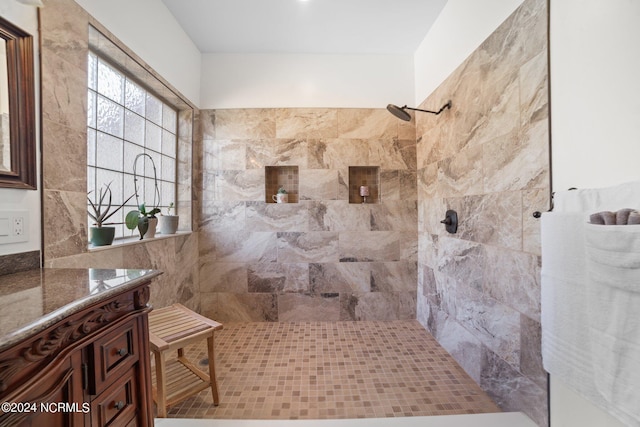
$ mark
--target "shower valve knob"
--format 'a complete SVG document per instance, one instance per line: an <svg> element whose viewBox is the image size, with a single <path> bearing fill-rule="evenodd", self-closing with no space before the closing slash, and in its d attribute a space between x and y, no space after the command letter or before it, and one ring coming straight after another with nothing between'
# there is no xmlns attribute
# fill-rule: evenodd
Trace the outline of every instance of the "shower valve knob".
<svg viewBox="0 0 640 427"><path fill-rule="evenodd" d="M445 219L439 222L443 224L444 224L446 229L449 233L454 234L457 232L458 220L457 212L453 210L447 210L446 212Z"/></svg>

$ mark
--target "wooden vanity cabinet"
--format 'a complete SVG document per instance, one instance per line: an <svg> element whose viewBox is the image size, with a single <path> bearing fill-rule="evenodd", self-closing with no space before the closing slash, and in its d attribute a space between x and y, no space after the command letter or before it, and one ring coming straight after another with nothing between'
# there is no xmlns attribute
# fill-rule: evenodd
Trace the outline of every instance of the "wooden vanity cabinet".
<svg viewBox="0 0 640 427"><path fill-rule="evenodd" d="M9 402L16 405L9 411L0 410L0 426L31 426L35 427L78 426L153 426L148 338L149 282L94 304L58 321L47 329L18 343L0 353L0 402Z"/></svg>

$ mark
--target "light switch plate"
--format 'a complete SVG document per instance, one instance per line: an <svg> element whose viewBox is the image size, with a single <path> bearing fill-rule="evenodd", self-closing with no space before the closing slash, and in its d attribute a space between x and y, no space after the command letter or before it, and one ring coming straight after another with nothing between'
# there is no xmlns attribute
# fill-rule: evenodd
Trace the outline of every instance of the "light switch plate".
<svg viewBox="0 0 640 427"><path fill-rule="evenodd" d="M4 210L0 212L0 244L16 243L29 241L29 212L25 210Z"/></svg>

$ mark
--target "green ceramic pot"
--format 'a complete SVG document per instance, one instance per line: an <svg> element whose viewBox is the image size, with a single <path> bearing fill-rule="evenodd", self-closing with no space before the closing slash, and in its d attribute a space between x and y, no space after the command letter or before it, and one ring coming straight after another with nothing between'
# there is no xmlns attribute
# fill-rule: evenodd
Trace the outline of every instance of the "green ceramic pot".
<svg viewBox="0 0 640 427"><path fill-rule="evenodd" d="M89 234L89 239L90 243L94 246L104 246L112 244L115 236L115 227L90 227Z"/></svg>

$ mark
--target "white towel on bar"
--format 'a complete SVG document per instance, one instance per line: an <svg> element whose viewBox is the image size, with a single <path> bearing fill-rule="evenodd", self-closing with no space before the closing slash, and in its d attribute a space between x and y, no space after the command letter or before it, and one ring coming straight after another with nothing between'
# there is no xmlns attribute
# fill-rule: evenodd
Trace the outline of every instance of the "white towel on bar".
<svg viewBox="0 0 640 427"><path fill-rule="evenodd" d="M594 374L595 388L606 402L608 411L628 425L640 426L640 225L608 226L585 224L585 233L587 280L589 317L588 321L589 337Z"/></svg>
<svg viewBox="0 0 640 427"><path fill-rule="evenodd" d="M542 262L541 267L541 315L543 367L552 375L556 376L572 389L591 401L600 402L601 398L594 388L592 360L590 356L590 345L587 324L592 313L588 312L587 299L584 231L587 215L583 213L567 213L550 212L542 214L541 223Z"/></svg>
<svg viewBox="0 0 640 427"><path fill-rule="evenodd" d="M640 181L633 181L610 187L600 188L580 189L568 191L557 191L554 195L554 212L580 212L593 213L601 211L617 211L624 208L635 207L640 200Z"/></svg>

